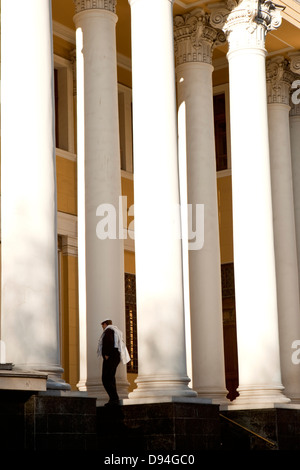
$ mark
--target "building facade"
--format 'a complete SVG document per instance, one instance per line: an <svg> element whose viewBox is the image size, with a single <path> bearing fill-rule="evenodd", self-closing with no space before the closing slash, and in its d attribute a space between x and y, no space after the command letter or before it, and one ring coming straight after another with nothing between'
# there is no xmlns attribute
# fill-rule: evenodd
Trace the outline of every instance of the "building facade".
<svg viewBox="0 0 300 470"><path fill-rule="evenodd" d="M84 391L102 401L107 398L101 383L101 363L96 353L102 319L109 317L125 332L131 362L117 369L118 388L125 403L139 403L169 399L202 400L227 406L257 407L300 402L300 318L299 303L300 195L298 190L300 147L300 2L293 0L273 2L246 0L221 3L181 0L21 0L1 0L1 362L13 363L15 368L47 373L49 390Z"/></svg>

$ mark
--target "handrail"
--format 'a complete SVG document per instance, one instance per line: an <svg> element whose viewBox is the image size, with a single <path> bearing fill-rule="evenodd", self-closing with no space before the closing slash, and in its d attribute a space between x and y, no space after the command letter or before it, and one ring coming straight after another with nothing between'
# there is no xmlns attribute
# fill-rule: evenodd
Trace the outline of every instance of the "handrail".
<svg viewBox="0 0 300 470"><path fill-rule="evenodd" d="M249 429L245 427L239 423L231 419L220 413L219 415L223 418L235 425L254 435L260 439L264 440L266 442L271 446L275 447L276 445L276 443L260 435Z"/></svg>

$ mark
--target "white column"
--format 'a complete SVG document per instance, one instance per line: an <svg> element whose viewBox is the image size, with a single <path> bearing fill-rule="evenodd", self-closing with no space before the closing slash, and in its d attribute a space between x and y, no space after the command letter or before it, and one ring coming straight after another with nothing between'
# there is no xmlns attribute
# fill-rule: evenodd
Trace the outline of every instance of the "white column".
<svg viewBox="0 0 300 470"><path fill-rule="evenodd" d="M292 83L292 89L290 117L290 128L291 150L292 163L293 183L294 201L296 232L299 279L300 282L300 188L299 184L300 178L300 157L299 159L300 151L300 52L290 54L290 66L291 70L294 74L294 80Z"/></svg>
<svg viewBox="0 0 300 470"><path fill-rule="evenodd" d="M129 398L152 398L166 396L197 396L188 386L189 380L186 373L185 329L184 322L182 264L180 232L179 186L178 175L175 81L172 4L171 0L131 0L132 54L133 108L135 218L136 282L138 322L138 348L139 370L136 388Z"/></svg>
<svg viewBox="0 0 300 470"><path fill-rule="evenodd" d="M2 62L1 79L2 102L1 107L1 217L2 281L1 304L1 336L6 345L7 361L12 362L18 367L41 371L48 373L48 388L70 388L61 379L62 370L60 365L57 264L56 197L56 189L53 82L51 4L49 0L20 0L12 1L6 0L1 3L1 58Z"/></svg>
<svg viewBox="0 0 300 470"><path fill-rule="evenodd" d="M116 48L116 27L115 0L99 2L75 1L76 13L74 20L76 26L77 72L78 140L78 230L80 333L80 348L81 360L79 389L88 391L90 395L105 399L107 395L103 388L101 380L101 367L102 361L97 358L96 351L99 337L102 332L101 321L109 317L125 333L124 262L123 240L119 235L119 205L121 193L117 77ZM120 397L126 397L128 385L126 378L126 367L120 363L117 372L117 386Z"/></svg>
<svg viewBox="0 0 300 470"><path fill-rule="evenodd" d="M244 0L234 7L227 17L224 30L227 34L229 45L228 59L229 63L231 130L234 252L239 380L239 397L234 401L242 406L268 406L275 402L285 402L289 400L283 395L280 366L278 320L272 210L268 131L265 61L265 37L267 30L278 27L281 21L279 10L271 3Z"/></svg>
<svg viewBox="0 0 300 470"><path fill-rule="evenodd" d="M215 44L225 42L225 37L223 31L212 28L209 24L209 18L201 9L182 16L175 16L174 27L176 58L176 70L179 118L179 140L186 141L186 145L179 157L187 161L187 201L190 209L188 227L197 227L195 239L190 241L188 246L190 311L193 389L197 391L199 397L208 398L219 403L226 402L225 370L224 363L220 251L216 178L216 169L214 131L212 78L212 51ZM202 204L204 209L204 219L196 220L201 216L197 210Z"/></svg>
<svg viewBox="0 0 300 470"><path fill-rule="evenodd" d="M290 70L288 61L282 57L277 57L267 61L267 78L270 156L274 231L277 289L281 367L282 381L285 388L285 395L294 400L300 400L300 369L298 365L294 364L291 359L293 342L300 337L299 285L296 240L291 154L289 119L291 86L294 76Z"/></svg>
<svg viewBox="0 0 300 470"><path fill-rule="evenodd" d="M292 93L290 117L290 130L291 148L292 166L293 188L295 216L296 234L297 251L298 267L298 279L300 280L300 185L299 187L300 176L300 114L300 52L293 57L291 56L290 68L295 73L292 88ZM293 352L296 351L299 339L299 335L295 332L292 348ZM295 367L299 367L298 363ZM299 289L300 287L300 282L299 283Z"/></svg>
<svg viewBox="0 0 300 470"><path fill-rule="evenodd" d="M297 248L298 270L298 277L300 282L300 187L299 183L300 179L300 157L299 159L300 151L300 104L292 104L290 114L290 127L291 149L292 163L293 185L294 200L295 216L296 232ZM300 289L300 283L299 286Z"/></svg>

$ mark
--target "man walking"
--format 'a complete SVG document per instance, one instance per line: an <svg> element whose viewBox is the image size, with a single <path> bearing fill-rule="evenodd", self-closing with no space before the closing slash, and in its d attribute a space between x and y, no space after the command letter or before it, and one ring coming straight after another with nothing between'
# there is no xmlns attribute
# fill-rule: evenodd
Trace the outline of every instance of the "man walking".
<svg viewBox="0 0 300 470"><path fill-rule="evenodd" d="M99 340L97 353L99 357L103 357L102 376L102 382L105 389L109 396L109 402L105 405L119 405L119 397L117 391L115 376L117 368L121 360L124 364L129 363L130 357L123 339L123 334L116 326L112 325L112 321L110 319L106 319L101 322L103 332Z"/></svg>

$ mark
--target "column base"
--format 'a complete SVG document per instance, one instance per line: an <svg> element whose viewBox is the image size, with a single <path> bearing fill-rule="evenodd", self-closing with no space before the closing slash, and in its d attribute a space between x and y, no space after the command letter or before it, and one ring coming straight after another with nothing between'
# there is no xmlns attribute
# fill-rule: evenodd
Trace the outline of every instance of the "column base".
<svg viewBox="0 0 300 470"><path fill-rule="evenodd" d="M291 404L300 405L300 397L290 397L290 402Z"/></svg>
<svg viewBox="0 0 300 470"><path fill-rule="evenodd" d="M131 399L165 397L191 397L197 398L197 393L193 390L188 387L190 380L188 377L149 376L145 377L138 377L135 381L138 387L132 391L134 392L129 393L129 398Z"/></svg>
<svg viewBox="0 0 300 470"><path fill-rule="evenodd" d="M97 405L103 404L107 402L109 398L107 393L104 388L100 380L94 379L96 380L85 381L81 381L76 385L79 391L87 392L88 396L92 398L97 398ZM117 390L120 400L127 399L128 397L128 393L129 383L125 380L119 380L116 377Z"/></svg>
<svg viewBox="0 0 300 470"><path fill-rule="evenodd" d="M58 366L58 367L39 369L39 371L42 371L48 374L47 383L47 390L61 390L66 391L71 390L71 386L62 379L61 377L64 371L61 367Z"/></svg>
<svg viewBox="0 0 300 470"><path fill-rule="evenodd" d="M290 393L288 393L286 394L289 399L290 399L290 403L293 404L300 404L300 397L299 393L294 393L296 394Z"/></svg>
<svg viewBox="0 0 300 470"><path fill-rule="evenodd" d="M76 384L79 391L83 392L87 392L89 397L97 398L101 396L103 394L104 397L105 391L102 385L99 380L96 379L91 381L86 381L82 380Z"/></svg>
<svg viewBox="0 0 300 470"><path fill-rule="evenodd" d="M283 394L284 387L280 386L277 387L260 386L256 387L240 387L237 389L239 396L234 400L230 403L229 407L237 409L264 408L272 408L279 404L286 404L291 403L291 400Z"/></svg>
<svg viewBox="0 0 300 470"><path fill-rule="evenodd" d="M198 405L219 405L216 403L212 403L211 399L204 398L200 398L193 396L172 396L168 395L164 396L164 395L159 396L145 397L132 396L131 393L128 399L124 399L120 402L123 405L158 404L167 403L186 403Z"/></svg>
<svg viewBox="0 0 300 470"><path fill-rule="evenodd" d="M215 404L226 404L230 402L230 401L227 397L228 394L228 390L224 388L225 389L214 389L216 390L210 389L205 390L202 388L200 389L196 389L198 397L200 398L209 400L210 403Z"/></svg>
<svg viewBox="0 0 300 470"><path fill-rule="evenodd" d="M47 379L47 390L65 390L67 391L71 390L71 386L62 379L57 377L50 377L50 375Z"/></svg>

